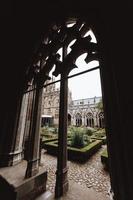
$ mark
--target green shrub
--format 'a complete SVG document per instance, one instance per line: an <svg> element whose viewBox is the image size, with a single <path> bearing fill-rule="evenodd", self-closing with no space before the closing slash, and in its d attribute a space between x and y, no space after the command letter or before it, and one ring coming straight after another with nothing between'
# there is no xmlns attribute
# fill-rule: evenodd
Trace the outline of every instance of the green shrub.
<svg viewBox="0 0 133 200"><path fill-rule="evenodd" d="M58 134L58 128L55 127L54 129L54 133L57 134Z"/></svg>
<svg viewBox="0 0 133 200"><path fill-rule="evenodd" d="M71 146L75 147L80 148L85 146L84 133L81 128L77 128L74 130L73 131L71 138Z"/></svg>
<svg viewBox="0 0 133 200"><path fill-rule="evenodd" d="M81 135L78 133L74 133L71 139L71 146L79 148L83 147L85 145L84 140L82 136L83 135Z"/></svg>
<svg viewBox="0 0 133 200"><path fill-rule="evenodd" d="M48 131L53 134L57 134L58 132L58 128L50 127L49 126Z"/></svg>
<svg viewBox="0 0 133 200"><path fill-rule="evenodd" d="M42 137L55 137L55 136L58 132L58 128L45 126L43 127L41 127L40 134Z"/></svg>
<svg viewBox="0 0 133 200"><path fill-rule="evenodd" d="M88 127L86 129L86 133L88 136L92 136L93 134L96 130L94 128Z"/></svg>
<svg viewBox="0 0 133 200"><path fill-rule="evenodd" d="M70 137L71 137L76 129L77 128L73 126L69 126L67 132L67 136Z"/></svg>
<svg viewBox="0 0 133 200"><path fill-rule="evenodd" d="M44 136L49 133L48 130L48 128L46 127L41 127L40 131L40 135L43 136Z"/></svg>
<svg viewBox="0 0 133 200"><path fill-rule="evenodd" d="M106 136L105 129L100 129L94 133L94 136L100 138Z"/></svg>

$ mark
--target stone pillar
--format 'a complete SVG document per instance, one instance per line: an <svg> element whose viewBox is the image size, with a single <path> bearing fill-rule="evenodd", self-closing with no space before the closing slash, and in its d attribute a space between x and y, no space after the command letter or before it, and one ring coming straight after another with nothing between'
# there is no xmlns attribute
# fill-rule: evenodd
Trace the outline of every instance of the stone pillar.
<svg viewBox="0 0 133 200"><path fill-rule="evenodd" d="M97 125L100 129L99 117L98 115L97 118Z"/></svg>
<svg viewBox="0 0 133 200"><path fill-rule="evenodd" d="M23 145L24 132L26 117L27 107L28 99L28 95L26 94L24 94L22 101L20 115L19 114L19 119L17 120L19 120L17 129L15 142L14 147L14 152L18 152L16 153L18 154L14 155L13 160L13 164L17 163L21 161L23 157L23 150L22 143Z"/></svg>
<svg viewBox="0 0 133 200"><path fill-rule="evenodd" d="M76 117L74 115L74 124L76 127Z"/></svg>
<svg viewBox="0 0 133 200"><path fill-rule="evenodd" d="M87 126L87 121L85 120L87 120L85 115L84 117L84 125Z"/></svg>
<svg viewBox="0 0 133 200"><path fill-rule="evenodd" d="M10 102L7 105L6 111L7 110L3 116L4 120L4 123L2 124L0 142L0 166L2 167L11 166L21 161L22 149L20 146L19 141L19 139L18 134L20 137L20 132L18 132L18 130L20 115L21 111L22 103L24 100L22 95L23 94L16 91L14 92L10 98L11 98Z"/></svg>
<svg viewBox="0 0 133 200"><path fill-rule="evenodd" d="M84 113L83 117L84 121L83 125L86 126L86 117Z"/></svg>
<svg viewBox="0 0 133 200"><path fill-rule="evenodd" d="M27 93L28 98L27 105L26 119L25 123L24 134L23 143L24 155L24 159L27 160L28 154L28 147L27 149L28 141L29 133L30 125L32 110L33 95L34 94L33 91L31 91ZM29 90L32 89L30 86Z"/></svg>
<svg viewBox="0 0 133 200"><path fill-rule="evenodd" d="M67 170L68 172L67 165L67 105L68 97L67 99L68 91L68 81L66 76L65 75L61 75L61 79L60 94L60 101L59 118L59 124L58 149L57 167L56 178L55 196L57 198L61 196L68 191L68 185Z"/></svg>
<svg viewBox="0 0 133 200"><path fill-rule="evenodd" d="M38 84L36 89L33 92L32 110L31 112L32 112L31 118L29 131L28 146L28 160L27 167L26 171L25 178L28 178L33 176L37 174L39 170L39 154L40 138L40 134L39 132L41 124L41 110L42 96L43 88L39 89L39 84Z"/></svg>
<svg viewBox="0 0 133 200"><path fill-rule="evenodd" d="M93 115L94 123L94 127L97 127L97 121L96 114L96 110Z"/></svg>

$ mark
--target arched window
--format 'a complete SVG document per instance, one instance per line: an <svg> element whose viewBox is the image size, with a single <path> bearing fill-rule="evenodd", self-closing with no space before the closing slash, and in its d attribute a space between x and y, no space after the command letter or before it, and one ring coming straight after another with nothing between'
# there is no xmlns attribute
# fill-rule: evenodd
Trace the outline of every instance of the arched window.
<svg viewBox="0 0 133 200"><path fill-rule="evenodd" d="M92 113L88 113L86 116L86 122L87 126L92 127L94 127L94 121Z"/></svg>
<svg viewBox="0 0 133 200"><path fill-rule="evenodd" d="M82 117L80 113L77 113L75 117L76 122L76 126L81 126L82 124Z"/></svg>
<svg viewBox="0 0 133 200"><path fill-rule="evenodd" d="M50 26L48 31L42 40L33 60L27 72L27 82L33 80L34 100L33 104L32 121L37 123L31 123L31 129L34 135L34 144L38 145L35 139L39 137L37 131L39 128L37 121L39 123L42 89L44 87L50 86L54 83L60 83L59 113L58 145L59 147L57 163L56 183L55 196L58 197L62 195L62 191L68 190L67 171L67 135L67 126L68 124L66 119L68 119L68 79L85 73L99 69L99 65L97 62L92 66L87 65L85 69L82 64L82 70L80 70L76 73L74 69L79 68L78 61L79 56L83 56L84 61L88 64L94 61L99 61L99 48L97 42L91 29L90 24L83 20L77 19L72 19L67 21L56 22ZM82 115L78 112L75 117L75 122L76 126L82 126ZM26 174L30 174L32 170L30 167L31 165L31 158L28 163ZM88 118L88 125L93 126L93 118ZM37 153L35 156L31 154L31 157L37 160ZM51 83L47 81L51 79ZM32 132L30 136L32 140ZM36 150L40 147L36 146ZM30 148L32 148L32 143Z"/></svg>
<svg viewBox="0 0 133 200"><path fill-rule="evenodd" d="M102 112L100 112L98 116L99 118L99 126L100 128L104 128L105 127L104 118L104 113Z"/></svg>

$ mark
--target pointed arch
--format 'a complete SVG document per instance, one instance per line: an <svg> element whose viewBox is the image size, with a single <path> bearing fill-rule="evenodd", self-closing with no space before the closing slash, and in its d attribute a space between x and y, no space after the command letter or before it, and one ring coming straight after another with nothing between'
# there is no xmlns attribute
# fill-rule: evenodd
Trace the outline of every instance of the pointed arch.
<svg viewBox="0 0 133 200"><path fill-rule="evenodd" d="M87 112L86 119L86 125L89 127L94 127L94 119L93 114L89 112L88 114Z"/></svg>
<svg viewBox="0 0 133 200"><path fill-rule="evenodd" d="M105 126L104 117L104 113L102 112L101 111L98 115L99 122L99 126L100 128L104 128Z"/></svg>
<svg viewBox="0 0 133 200"><path fill-rule="evenodd" d="M76 126L82 126L82 115L80 113L76 113L75 118L75 122Z"/></svg>

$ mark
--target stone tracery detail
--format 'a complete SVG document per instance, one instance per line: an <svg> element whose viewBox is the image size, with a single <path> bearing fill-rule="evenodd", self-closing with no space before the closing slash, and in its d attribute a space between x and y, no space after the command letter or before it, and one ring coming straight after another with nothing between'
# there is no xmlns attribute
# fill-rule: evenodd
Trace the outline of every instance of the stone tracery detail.
<svg viewBox="0 0 133 200"><path fill-rule="evenodd" d="M51 26L47 35L45 35L36 53L36 55L32 63L27 72L27 80L25 81L29 81L32 79L36 79L39 75L39 81L40 79L45 80L50 79L49 74L50 71L53 67L55 64L55 70L53 73L54 76L57 76L65 71L65 73L69 74L69 73L72 69L77 67L75 63L77 58L84 53L88 53L85 59L85 62L88 63L93 60L97 60L98 58L98 44L91 41L91 37L90 35L86 36L85 35L90 29L89 25L83 21L81 20L73 20L73 21L65 23L65 22L61 24L58 23ZM59 57L60 56L57 52L60 48L65 46L68 47L68 45L75 39L76 39L75 43L69 48L71 48L71 52L67 54L62 63L59 59ZM67 25L74 23L76 23L70 27ZM38 65L39 61L41 63Z"/></svg>

